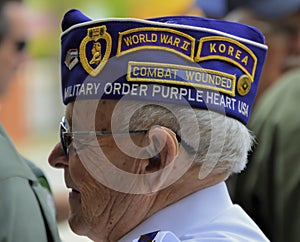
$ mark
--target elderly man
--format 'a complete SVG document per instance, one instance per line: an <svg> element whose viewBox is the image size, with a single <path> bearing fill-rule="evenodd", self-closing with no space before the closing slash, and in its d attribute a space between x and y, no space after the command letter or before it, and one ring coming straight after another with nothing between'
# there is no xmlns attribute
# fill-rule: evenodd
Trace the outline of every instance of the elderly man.
<svg viewBox="0 0 300 242"><path fill-rule="evenodd" d="M60 127L61 142L55 146L49 157L49 163L54 167L64 169L66 186L70 189L69 199L71 210L69 221L72 230L78 234L87 236L96 241L268 241L261 231L239 206L232 204L224 182L231 173L241 171L245 166L252 139L245 125L249 117L266 53L263 36L257 29L240 24L196 17L177 16L156 18L147 20L131 19L105 19L93 21L77 10L72 10L65 14L62 24L62 87L63 101L68 106Z"/></svg>

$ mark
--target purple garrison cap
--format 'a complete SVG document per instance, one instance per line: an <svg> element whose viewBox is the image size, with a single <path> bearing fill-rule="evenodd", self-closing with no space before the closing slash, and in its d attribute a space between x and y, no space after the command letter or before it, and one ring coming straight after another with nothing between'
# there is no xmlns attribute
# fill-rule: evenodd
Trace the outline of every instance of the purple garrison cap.
<svg viewBox="0 0 300 242"><path fill-rule="evenodd" d="M114 99L119 100L125 97L132 100L140 100L150 102L163 102L184 105L188 104L194 108L207 109L221 113L247 124L256 93L267 50L264 37L260 31L253 27L238 23L192 16L171 16L148 19L144 20L131 18L109 18L92 20L77 10L73 9L66 13L62 22L61 49L61 65L62 93L64 105L79 99Z"/></svg>

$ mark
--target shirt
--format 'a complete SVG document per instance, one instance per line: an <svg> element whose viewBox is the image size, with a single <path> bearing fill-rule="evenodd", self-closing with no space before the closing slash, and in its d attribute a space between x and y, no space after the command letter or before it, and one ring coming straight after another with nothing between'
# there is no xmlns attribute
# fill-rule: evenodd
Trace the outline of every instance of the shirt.
<svg viewBox="0 0 300 242"><path fill-rule="evenodd" d="M223 182L194 193L163 209L159 211L136 227L121 239L120 242L125 242L132 241L142 235L159 230L172 232L182 241L240 241L269 241L264 235L258 227L246 213L237 205L233 204L229 196L225 183Z"/></svg>

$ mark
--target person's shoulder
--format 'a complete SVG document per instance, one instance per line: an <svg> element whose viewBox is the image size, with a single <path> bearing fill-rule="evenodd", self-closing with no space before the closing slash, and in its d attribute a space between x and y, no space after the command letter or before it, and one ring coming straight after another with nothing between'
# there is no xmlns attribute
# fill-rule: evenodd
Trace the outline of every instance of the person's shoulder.
<svg viewBox="0 0 300 242"><path fill-rule="evenodd" d="M182 241L269 241L263 233L250 217L244 211L241 207L237 205L233 205L223 212L216 217L211 221L205 225L195 229L188 234L183 237Z"/></svg>
<svg viewBox="0 0 300 242"><path fill-rule="evenodd" d="M29 182L21 177L15 176L13 176L8 178L0 180L0 182L1 196L4 197L5 195L5 199L9 199L7 198L14 199L20 199L32 196L34 193L32 192L30 182Z"/></svg>
<svg viewBox="0 0 300 242"><path fill-rule="evenodd" d="M19 177L28 180L36 181L36 178L29 166L26 163L24 159L17 151L11 143L5 137L1 136L0 137L0 182L3 180L13 177Z"/></svg>
<svg viewBox="0 0 300 242"><path fill-rule="evenodd" d="M264 94L257 103L254 108L249 124L250 130L256 129L262 125L269 127L277 126L281 124L285 126L286 122L290 122L293 120L298 123L300 116L297 111L298 104L300 101L300 69L295 69L290 71L284 75L271 87Z"/></svg>
<svg viewBox="0 0 300 242"><path fill-rule="evenodd" d="M3 223L0 229L0 242L2 238L3 240L8 239L8 241L47 241L46 233L43 215L39 207L39 203L28 181L20 177L10 177L0 182L0 188L1 192L0 201L1 206L0 213L0 219Z"/></svg>
<svg viewBox="0 0 300 242"><path fill-rule="evenodd" d="M289 71L283 75L281 77L267 92L267 96L272 96L274 100L275 99L279 100L281 104L282 103L285 104L285 100L289 101L289 100L297 98L300 98L299 95L292 95L294 94L298 94L300 89L300 67L298 70L298 68Z"/></svg>
<svg viewBox="0 0 300 242"><path fill-rule="evenodd" d="M300 98L300 96L299 95L294 96L293 93L297 93L298 94L300 89L300 69L293 69L295 70L291 70L283 75L276 83L267 90L260 103L261 105L266 102L273 103L274 107L276 105L285 105L285 103L290 101L291 99Z"/></svg>
<svg viewBox="0 0 300 242"><path fill-rule="evenodd" d="M25 180L36 181L37 179L32 171L24 162L21 157L13 156L8 155L10 154L5 154L4 156L0 156L0 182L7 179L15 177L23 178L21 179Z"/></svg>

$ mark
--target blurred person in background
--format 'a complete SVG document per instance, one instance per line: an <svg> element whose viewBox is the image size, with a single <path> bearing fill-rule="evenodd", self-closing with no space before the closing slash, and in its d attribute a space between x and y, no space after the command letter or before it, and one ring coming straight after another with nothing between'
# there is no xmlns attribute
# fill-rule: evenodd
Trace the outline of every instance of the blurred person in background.
<svg viewBox="0 0 300 242"><path fill-rule="evenodd" d="M247 161L247 153L251 146L252 138L246 127L256 92L267 49L262 34L256 29L236 23L190 16L173 16L150 19L104 19L92 20L74 8L66 13L62 22L61 49L61 81L63 101L66 106L66 112L60 124L60 143L56 144L49 157L50 166L64 169L66 187L70 189L69 200L71 210L69 221L70 226L75 233L86 236L96 241L120 241L124 242L141 241L269 241L240 207L232 203L224 182L230 174L242 170ZM222 80L222 84L210 85L208 78L212 80ZM187 78L194 75L198 75L197 81ZM227 56L225 48L232 54ZM240 108L241 102L246 109Z"/></svg>
<svg viewBox="0 0 300 242"><path fill-rule="evenodd" d="M229 4L228 0L208 0L210 1L204 0L195 0L194 5L195 8L200 8L206 17L218 19L221 19L225 17L229 10Z"/></svg>
<svg viewBox="0 0 300 242"><path fill-rule="evenodd" d="M257 144L249 158L249 164L246 171L236 177L231 178L229 184L232 188L232 193L234 201L241 205L259 225L271 241L280 242L286 241L295 242L300 240L300 151L299 147L300 139L300 114L298 110L300 100L300 0L288 0L284 1L276 0L262 0L260 1L248 1L246 8L237 10L232 13L229 20L236 20L259 27L265 34L269 50L265 66L262 74L259 98L254 107L253 114L249 123L249 129L253 131Z"/></svg>
<svg viewBox="0 0 300 242"><path fill-rule="evenodd" d="M195 15L202 16L205 14L202 10L200 5L198 5L196 0L184 0L186 1L178 0L174 0L171 5L168 1L154 0L143 1L135 0L127 0L127 6L130 10L129 15L130 17L143 18L149 18L161 16L166 15L164 16L173 15Z"/></svg>
<svg viewBox="0 0 300 242"><path fill-rule="evenodd" d="M35 241L44 242L56 242L60 241L56 224L55 213L55 206L49 185L46 178L41 170L32 163L20 155L7 135L2 126L0 126L0 188L1 192L0 201L0 241L15 242L19 241L26 242L31 242ZM13 0L0 0L0 97L3 97L8 90L12 78L20 64L24 61L26 54L24 50L27 38L27 25L28 15L26 15L26 8L21 1Z"/></svg>

